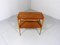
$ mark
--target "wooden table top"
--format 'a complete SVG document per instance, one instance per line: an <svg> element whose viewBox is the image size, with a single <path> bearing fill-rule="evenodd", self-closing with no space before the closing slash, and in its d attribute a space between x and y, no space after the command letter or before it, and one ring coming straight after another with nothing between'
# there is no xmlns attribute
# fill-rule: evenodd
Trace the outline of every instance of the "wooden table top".
<svg viewBox="0 0 60 45"><path fill-rule="evenodd" d="M30 19L35 19L33 18L38 19L43 19L44 17L42 13L40 12L19 12L18 16L16 17L18 18L27 19L25 18Z"/></svg>

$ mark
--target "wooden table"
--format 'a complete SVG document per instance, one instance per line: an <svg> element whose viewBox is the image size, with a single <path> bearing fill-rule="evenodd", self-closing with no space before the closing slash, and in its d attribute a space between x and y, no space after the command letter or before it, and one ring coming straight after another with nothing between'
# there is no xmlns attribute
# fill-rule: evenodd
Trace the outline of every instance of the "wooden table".
<svg viewBox="0 0 60 45"><path fill-rule="evenodd" d="M42 13L40 12L19 12L18 17L17 15L18 22L19 32L21 36L21 32L20 28L40 28L40 31L39 35L41 32L44 20L44 17ZM41 22L42 19L42 24Z"/></svg>

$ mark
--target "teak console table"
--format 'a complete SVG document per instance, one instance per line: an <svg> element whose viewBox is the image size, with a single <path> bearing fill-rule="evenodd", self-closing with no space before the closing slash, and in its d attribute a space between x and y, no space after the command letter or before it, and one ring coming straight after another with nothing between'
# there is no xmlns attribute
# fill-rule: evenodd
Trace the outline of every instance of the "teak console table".
<svg viewBox="0 0 60 45"><path fill-rule="evenodd" d="M19 12L18 16L17 17L18 20L19 32L21 36L21 32L20 28L40 28L40 32L39 35L41 33L44 20L44 17L42 13L40 12ZM40 20L42 20L42 24L41 21Z"/></svg>

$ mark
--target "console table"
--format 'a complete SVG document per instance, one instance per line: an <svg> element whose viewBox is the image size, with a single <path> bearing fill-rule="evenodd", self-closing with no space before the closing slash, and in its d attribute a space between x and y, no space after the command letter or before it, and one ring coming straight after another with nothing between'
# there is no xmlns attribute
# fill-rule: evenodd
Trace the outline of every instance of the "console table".
<svg viewBox="0 0 60 45"><path fill-rule="evenodd" d="M20 28L40 28L40 33L38 34L41 34L42 28L44 21L44 17L42 13L40 12L19 12L17 17L18 21L19 32L21 36L21 32ZM41 24L41 22L42 22L42 23Z"/></svg>

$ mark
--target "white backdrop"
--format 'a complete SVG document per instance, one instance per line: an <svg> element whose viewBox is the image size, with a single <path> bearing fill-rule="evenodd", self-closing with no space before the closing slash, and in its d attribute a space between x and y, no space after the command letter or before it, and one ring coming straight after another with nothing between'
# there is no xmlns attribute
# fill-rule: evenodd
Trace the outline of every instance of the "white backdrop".
<svg viewBox="0 0 60 45"><path fill-rule="evenodd" d="M13 15L16 15L19 11L23 11L29 9L30 7L29 8L30 2L30 0L0 0L0 21L5 19Z"/></svg>
<svg viewBox="0 0 60 45"><path fill-rule="evenodd" d="M37 11L41 11L45 14L53 17L57 19L60 19L60 7L59 3L60 5L60 0L0 0L0 21L5 19L13 15L16 15L19 11L23 11L31 8L32 9L33 9ZM30 6L30 4L31 4L31 5Z"/></svg>
<svg viewBox="0 0 60 45"><path fill-rule="evenodd" d="M31 8L38 11L41 11L45 14L53 17L57 19L60 19L60 0L31 0L31 4L32 2L31 7Z"/></svg>

